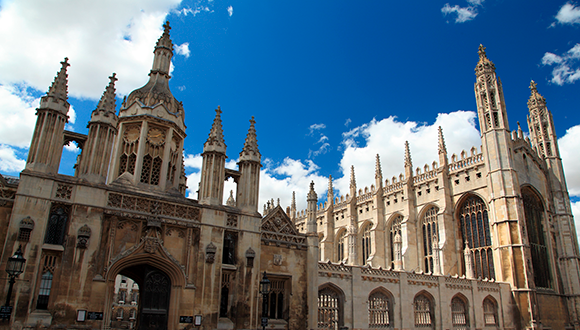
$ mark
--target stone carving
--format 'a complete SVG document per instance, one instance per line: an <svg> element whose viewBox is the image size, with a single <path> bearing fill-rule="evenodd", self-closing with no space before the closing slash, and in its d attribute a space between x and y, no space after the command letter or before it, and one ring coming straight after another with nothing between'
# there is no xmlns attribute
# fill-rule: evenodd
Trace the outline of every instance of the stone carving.
<svg viewBox="0 0 580 330"><path fill-rule="evenodd" d="M282 265L282 255L276 254L274 254L273 257L273 264L277 266L278 266Z"/></svg>
<svg viewBox="0 0 580 330"><path fill-rule="evenodd" d="M255 255L256 254L254 250L250 247L249 247L245 254L247 261L246 265L248 266L246 267L253 267L253 266Z"/></svg>
<svg viewBox="0 0 580 330"><path fill-rule="evenodd" d="M215 256L217 249L217 247L211 242L207 245L206 250L206 263L213 264L215 260Z"/></svg>
<svg viewBox="0 0 580 330"><path fill-rule="evenodd" d="M168 217L180 218L188 220L199 221L200 217L200 209L196 207L185 206L171 203L157 201L153 199L129 196L129 195L114 193L109 193L107 206L113 208L139 212L140 213L145 213Z"/></svg>
<svg viewBox="0 0 580 330"><path fill-rule="evenodd" d="M156 252L158 248L160 243L158 238L154 237L146 237L142 238L143 241L144 251L151 254Z"/></svg>
<svg viewBox="0 0 580 330"><path fill-rule="evenodd" d="M90 227L86 224L79 228L79 229L77 233L77 248L81 248L86 249L88 246L88 242L91 235L91 231Z"/></svg>
<svg viewBox="0 0 580 330"><path fill-rule="evenodd" d="M231 227L237 227L238 225L238 216L235 214L229 214L228 213L227 218L226 226Z"/></svg>
<svg viewBox="0 0 580 330"><path fill-rule="evenodd" d="M20 228L23 229L28 229L33 230L35 225L34 221L29 217L26 217L20 221Z"/></svg>
<svg viewBox="0 0 580 330"><path fill-rule="evenodd" d="M290 248L302 249L306 248L306 238L304 234L300 234L293 223L284 212L281 207L277 206L274 210L270 211L266 217L262 220L261 233L261 239L264 244L269 244L273 243L277 246L286 245Z"/></svg>
<svg viewBox="0 0 580 330"><path fill-rule="evenodd" d="M57 185L57 189L55 194L55 198L65 199L70 200L71 198L72 192L72 188L74 188L70 185L67 185L58 183Z"/></svg>

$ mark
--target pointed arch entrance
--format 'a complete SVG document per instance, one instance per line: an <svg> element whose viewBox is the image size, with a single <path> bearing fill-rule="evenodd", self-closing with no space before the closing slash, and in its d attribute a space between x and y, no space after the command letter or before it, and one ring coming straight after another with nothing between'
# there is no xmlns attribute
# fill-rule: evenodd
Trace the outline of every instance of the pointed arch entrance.
<svg viewBox="0 0 580 330"><path fill-rule="evenodd" d="M138 318L135 329L140 330L168 330L168 317L170 304L171 288L171 279L166 273L151 265L147 264L139 264L122 269L119 274L132 278L138 284L140 289L138 307L139 305Z"/></svg>

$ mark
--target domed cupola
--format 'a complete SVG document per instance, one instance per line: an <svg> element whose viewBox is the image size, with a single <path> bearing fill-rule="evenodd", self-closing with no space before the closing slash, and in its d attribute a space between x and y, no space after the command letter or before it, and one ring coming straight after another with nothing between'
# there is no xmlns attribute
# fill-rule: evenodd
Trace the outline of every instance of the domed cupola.
<svg viewBox="0 0 580 330"><path fill-rule="evenodd" d="M173 45L169 35L169 22L165 23L163 33L155 45L153 65L149 75L149 80L146 85L134 91L124 100L119 113L119 133L115 147L115 155L109 174L109 182L127 183L140 186L147 185L150 189L168 191L178 194L182 168L182 161L183 141L185 137L184 111L182 103L175 99L169 88L168 82L170 78L169 72L173 53Z"/></svg>

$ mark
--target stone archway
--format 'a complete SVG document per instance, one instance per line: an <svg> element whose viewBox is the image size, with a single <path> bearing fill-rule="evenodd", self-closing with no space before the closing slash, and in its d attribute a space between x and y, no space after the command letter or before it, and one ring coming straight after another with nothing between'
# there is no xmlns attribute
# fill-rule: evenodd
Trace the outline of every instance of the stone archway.
<svg viewBox="0 0 580 330"><path fill-rule="evenodd" d="M171 285L171 279L167 274L155 267L148 264L139 264L122 269L119 274L127 276L133 279L140 286L138 320L135 329L140 330L168 330L168 317L170 305Z"/></svg>

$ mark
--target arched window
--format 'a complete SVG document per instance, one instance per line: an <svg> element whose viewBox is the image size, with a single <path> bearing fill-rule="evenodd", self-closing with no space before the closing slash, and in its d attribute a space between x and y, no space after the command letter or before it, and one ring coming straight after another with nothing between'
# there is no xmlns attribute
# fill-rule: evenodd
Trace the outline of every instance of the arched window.
<svg viewBox="0 0 580 330"><path fill-rule="evenodd" d="M392 221L390 229L390 250L391 264L391 268L394 269L395 254L394 239L396 235L397 234L402 235L401 230L401 224L403 219L403 215L399 215Z"/></svg>
<svg viewBox="0 0 580 330"><path fill-rule="evenodd" d="M123 310L122 308L118 308L116 314L116 318L120 320L124 319L123 318Z"/></svg>
<svg viewBox="0 0 580 330"><path fill-rule="evenodd" d="M338 330L343 325L342 308L342 302L340 298L340 294L336 291L329 287L326 287L318 291L318 329Z"/></svg>
<svg viewBox="0 0 580 330"><path fill-rule="evenodd" d="M372 223L368 223L370 224L366 225L362 232L362 245L361 243L362 251L362 264L365 265L371 253L371 233Z"/></svg>
<svg viewBox="0 0 580 330"><path fill-rule="evenodd" d="M452 321L454 329L459 330L467 330L469 327L469 323L467 309L465 301L459 297L454 297L451 302L452 316Z"/></svg>
<svg viewBox="0 0 580 330"><path fill-rule="evenodd" d="M48 244L61 245L63 244L67 225L69 211L70 207L65 205L54 204L51 208L46 231L45 239L44 243Z"/></svg>
<svg viewBox="0 0 580 330"><path fill-rule="evenodd" d="M414 306L415 326L422 328L429 328L434 329L435 323L434 316L434 312L431 300L424 294L420 294L415 297L414 302Z"/></svg>
<svg viewBox="0 0 580 330"><path fill-rule="evenodd" d="M462 234L463 246L467 243L472 253L473 263L473 271L476 278L480 277L482 278L495 279L495 275L493 259L492 245L487 207L481 198L474 196L470 196L464 201L459 210L459 221Z"/></svg>
<svg viewBox="0 0 580 330"><path fill-rule="evenodd" d="M433 206L425 212L422 221L422 225L424 256L424 271L428 273L433 271L433 242L438 242L438 235L437 214L439 210L437 207Z"/></svg>
<svg viewBox="0 0 580 330"><path fill-rule="evenodd" d="M484 320L485 326L496 326L498 323L497 311L497 307L495 303L492 299L488 297L484 300L483 304L483 308Z"/></svg>
<svg viewBox="0 0 580 330"><path fill-rule="evenodd" d="M368 304L369 324L369 328L386 328L392 326L391 307L391 302L388 296L382 292L376 291L369 296Z"/></svg>
<svg viewBox="0 0 580 330"><path fill-rule="evenodd" d="M522 190L522 194L526 224L531 252L533 268L534 280L537 287L551 288L551 280L548 249L546 242L544 224L544 212L543 203L536 193L526 186Z"/></svg>
<svg viewBox="0 0 580 330"><path fill-rule="evenodd" d="M235 264L235 247L236 239L235 234L230 232L226 232L224 238L222 259L222 263L225 264Z"/></svg>
<svg viewBox="0 0 580 330"><path fill-rule="evenodd" d="M269 313L268 317L271 319L285 319L284 311L285 307L285 296L286 290L285 288L286 284L286 280L271 279L270 296L268 300L269 308Z"/></svg>
<svg viewBox="0 0 580 330"><path fill-rule="evenodd" d="M48 306L51 288L52 286L53 276L52 272L48 271L42 275L36 309L46 310Z"/></svg>
<svg viewBox="0 0 580 330"><path fill-rule="evenodd" d="M129 318L132 320L136 319L136 309L131 309L130 312Z"/></svg>
<svg viewBox="0 0 580 330"><path fill-rule="evenodd" d="M346 240L346 230L342 230L338 235L337 244L337 262L342 262L345 258L345 247L348 246Z"/></svg>

